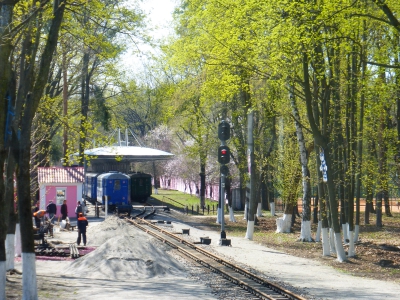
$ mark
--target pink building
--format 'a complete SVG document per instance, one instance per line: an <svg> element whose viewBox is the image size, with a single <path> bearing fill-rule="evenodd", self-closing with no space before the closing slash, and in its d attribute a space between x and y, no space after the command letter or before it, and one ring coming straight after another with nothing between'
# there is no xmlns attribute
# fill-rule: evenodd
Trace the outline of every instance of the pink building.
<svg viewBox="0 0 400 300"><path fill-rule="evenodd" d="M39 167L38 170L39 195L40 203L40 209L46 209L51 199L57 206L57 217L61 215L61 206L64 200L67 200L68 213L68 217L75 217L75 209L77 201L82 201L82 197L84 178L84 167Z"/></svg>

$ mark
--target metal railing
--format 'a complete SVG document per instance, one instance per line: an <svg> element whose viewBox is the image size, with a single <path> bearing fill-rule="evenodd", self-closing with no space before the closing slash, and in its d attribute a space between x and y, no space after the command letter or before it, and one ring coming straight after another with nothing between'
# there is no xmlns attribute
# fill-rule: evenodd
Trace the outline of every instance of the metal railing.
<svg viewBox="0 0 400 300"><path fill-rule="evenodd" d="M168 201L175 203L182 206L178 208L184 213L187 214L191 213L192 214L203 215L208 214L208 215L212 214L212 215L216 214L216 212L217 204L209 205L202 207L199 206L201 205L193 205L189 206L173 199L165 196L163 196L161 201L164 203L166 202L165 199L168 199Z"/></svg>

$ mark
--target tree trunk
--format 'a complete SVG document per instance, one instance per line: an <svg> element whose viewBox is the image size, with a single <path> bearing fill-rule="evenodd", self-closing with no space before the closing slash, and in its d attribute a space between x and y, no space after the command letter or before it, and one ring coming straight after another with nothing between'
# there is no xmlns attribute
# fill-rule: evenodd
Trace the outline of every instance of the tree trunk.
<svg viewBox="0 0 400 300"><path fill-rule="evenodd" d="M325 153L325 158L328 169L327 183L328 187L329 201L332 223L332 227L335 233L337 259L341 262L346 260L344 249L342 244L337 242L340 237L340 228L338 220L338 207L336 197L336 187L333 179L333 175L335 171L334 167L334 163L330 149L334 149L336 145L331 145L328 136L323 135L315 121L313 111L311 89L310 90L309 67L308 57L306 53L303 54L303 62L304 90L306 103L307 113L311 129L313 133L314 140L318 146L322 147ZM325 120L321 123L326 124L326 120ZM332 171L328 171L330 167Z"/></svg>
<svg viewBox="0 0 400 300"><path fill-rule="evenodd" d="M48 36L41 55L38 71L30 73L33 77L27 78L28 82L20 81L20 86L34 82L32 93L28 93L24 95L25 102L22 107L17 107L21 112L23 106L23 112L20 124L20 137L18 140L15 130L13 134L13 143L14 153L17 154L16 160L17 164L17 182L18 210L22 243L23 278L22 282L23 286L23 299L38 299L37 291L35 259L33 233L32 215L31 208L30 175L30 157L31 143L30 139L31 135L32 121L36 112L46 84L49 73L50 66L57 44L59 32L65 9L65 2L55 0L53 5L54 9L52 21L48 32ZM25 90L23 88L18 91Z"/></svg>
<svg viewBox="0 0 400 300"><path fill-rule="evenodd" d="M5 289L6 283L6 249L5 244L7 228L6 219L7 212L5 209L1 209L0 212L0 299L6 299ZM4 192L4 183L3 176L1 176L0 185L0 203L1 207L6 206L6 202L4 196L3 198ZM0 174L4 174L4 163L6 155L6 152L3 146L0 150Z"/></svg>
<svg viewBox="0 0 400 300"><path fill-rule="evenodd" d="M205 167L205 163L201 163L200 168L200 205L203 207L205 207L205 196L206 182Z"/></svg>
<svg viewBox="0 0 400 300"><path fill-rule="evenodd" d="M340 222L343 232L343 237L345 241L347 238L347 229L346 225L347 221L347 198L345 202L345 190L344 186L346 170L344 163L343 152L344 151L343 146L343 139L340 133L337 137L338 143L337 153L335 155L337 158L338 164L338 169L336 182L338 182L338 201L340 204Z"/></svg>
<svg viewBox="0 0 400 300"><path fill-rule="evenodd" d="M7 200L5 196L6 186L4 179L4 164L7 158L8 151L6 143L7 144L9 137L8 133L11 122L11 116L9 112L10 108L7 93L11 76L11 70L10 55L12 48L10 32L13 15L13 10L18 1L7 3L3 3L0 6L0 40L1 44L0 49L0 175L0 243L0 299L6 299L5 289L6 283L6 249L5 245L8 219Z"/></svg>
<svg viewBox="0 0 400 300"><path fill-rule="evenodd" d="M64 123L63 132L63 153L64 163L68 165L67 149L68 141L68 125L67 121L68 109L68 90L67 65L66 52L63 52L62 64L63 72L63 95L62 93L63 99L63 114L65 125Z"/></svg>
<svg viewBox="0 0 400 300"><path fill-rule="evenodd" d="M86 141L87 127L87 123L89 107L89 90L90 92L89 86L90 82L89 69L89 61L90 57L88 48L85 48L82 62L81 85L81 115L80 128L79 151L79 165L82 166L84 165L84 152Z"/></svg>
<svg viewBox="0 0 400 300"><path fill-rule="evenodd" d="M225 183L226 194L228 202L229 218L230 221L232 222L236 222L236 220L234 216L234 212L232 206L232 200L231 181L231 177L228 173L228 176L226 176Z"/></svg>
<svg viewBox="0 0 400 300"><path fill-rule="evenodd" d="M363 136L363 132L364 128L363 127L364 116L365 94L365 89L362 85L361 92L360 100L359 123L357 145L357 156L355 184L356 184L356 209L355 226L355 230L354 241L356 242L358 241L360 220L360 208L361 186L361 171L362 163L363 141L362 143ZM362 49L362 55L361 53L362 60L361 81L363 85L364 83L366 66L365 57L365 49ZM366 38L365 32L364 28L363 37L364 42Z"/></svg>
<svg viewBox="0 0 400 300"><path fill-rule="evenodd" d="M378 192L376 196L376 227L381 228L382 226L382 200L384 196L384 192Z"/></svg>
<svg viewBox="0 0 400 300"><path fill-rule="evenodd" d="M15 160L13 155L10 152L8 156L6 175L7 174L6 178L7 182L6 181L5 197L6 205L3 207L6 213L8 210L8 215L5 219L8 225L7 230L7 239L10 241L7 245L7 270L14 269L14 257L15 252L14 241L15 237L17 220L18 220L17 215L15 211L14 204L14 182Z"/></svg>
<svg viewBox="0 0 400 300"><path fill-rule="evenodd" d="M251 109L247 116L248 120L248 137L247 135L248 141L248 169L250 180L248 184L249 190L250 188L249 195L249 209L248 207L249 212L247 218L247 229L245 238L252 240L254 231L254 227L255 217L257 207L257 203L255 195L255 177L254 154L254 144L253 135L254 113Z"/></svg>
<svg viewBox="0 0 400 300"><path fill-rule="evenodd" d="M270 210L271 216L275 216L275 196L274 189L273 176L272 169L273 169L272 165L268 165L268 182L267 180L268 191L267 195L270 208Z"/></svg>
<svg viewBox="0 0 400 300"><path fill-rule="evenodd" d="M302 171L302 185L303 189L302 206L302 222L301 227L300 240L304 242L309 242L313 241L311 234L311 204L310 206L311 196L310 173L308 167L308 159L307 150L300 121L300 117L295 100L294 92L293 90L290 96L291 100L292 111L295 121L296 132L298 144L300 155L300 159Z"/></svg>
<svg viewBox="0 0 400 300"><path fill-rule="evenodd" d="M313 218L313 223L316 224L319 222L318 212L319 204L319 196L318 192L317 192L314 198L314 205L313 203L314 207L312 212ZM318 187L317 188L318 190Z"/></svg>
<svg viewBox="0 0 400 300"><path fill-rule="evenodd" d="M152 165L153 167L153 177L154 189L154 193L157 194L158 194L158 187L159 189L158 183L158 179L156 167L154 160Z"/></svg>
<svg viewBox="0 0 400 300"><path fill-rule="evenodd" d="M276 232L279 233L291 233L292 215L294 207L293 202L292 204L289 200L285 205L285 208L283 217L277 218L276 221L277 228Z"/></svg>

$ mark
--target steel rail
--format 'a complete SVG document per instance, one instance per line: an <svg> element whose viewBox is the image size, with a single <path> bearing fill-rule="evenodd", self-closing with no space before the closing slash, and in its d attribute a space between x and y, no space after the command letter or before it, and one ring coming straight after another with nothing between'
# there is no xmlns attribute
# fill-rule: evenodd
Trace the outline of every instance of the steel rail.
<svg viewBox="0 0 400 300"><path fill-rule="evenodd" d="M140 222L153 229L158 231L195 251L200 253L216 262L245 277L261 285L266 288L287 298L287 299L300 300L306 300L306 299L283 288L273 283L267 281L260 277L213 254L201 248L196 246L192 243L169 232L162 229L148 221L140 219ZM183 253L197 262L216 272L221 273L223 277L238 285L244 289L261 298L264 299L276 300L278 298L267 294L253 287L249 284L231 275L226 271L214 266L200 258L195 254L158 234L141 225L138 221L135 220L125 219L129 222L149 234L159 239L173 248Z"/></svg>

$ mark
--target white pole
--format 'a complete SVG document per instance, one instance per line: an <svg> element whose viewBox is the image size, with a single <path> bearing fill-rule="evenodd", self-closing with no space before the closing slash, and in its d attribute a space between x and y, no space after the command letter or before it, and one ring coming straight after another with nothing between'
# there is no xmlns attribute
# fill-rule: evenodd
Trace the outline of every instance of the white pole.
<svg viewBox="0 0 400 300"><path fill-rule="evenodd" d="M108 212L108 196L104 196L105 198L105 220L107 218Z"/></svg>
<svg viewBox="0 0 400 300"><path fill-rule="evenodd" d="M118 146L121 146L121 135L120 128L118 128Z"/></svg>

